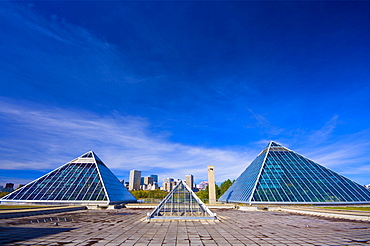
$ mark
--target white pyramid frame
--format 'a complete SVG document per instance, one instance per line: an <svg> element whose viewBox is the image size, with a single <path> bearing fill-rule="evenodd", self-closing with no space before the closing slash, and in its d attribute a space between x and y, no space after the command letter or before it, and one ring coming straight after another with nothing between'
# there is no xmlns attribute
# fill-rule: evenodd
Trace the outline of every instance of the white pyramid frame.
<svg viewBox="0 0 370 246"><path fill-rule="evenodd" d="M98 157L92 150L59 167L13 192L0 199L1 203L7 203L18 204L22 203L41 204L58 204L81 205L104 205L125 203L137 201L135 197L121 184L117 178L109 169Z"/></svg>
<svg viewBox="0 0 370 246"><path fill-rule="evenodd" d="M211 212L208 208L197 196L187 184L182 179L174 188L161 202L152 212L148 214L147 220L189 220L210 219L217 220L216 214ZM189 199L185 199L187 195L189 195Z"/></svg>

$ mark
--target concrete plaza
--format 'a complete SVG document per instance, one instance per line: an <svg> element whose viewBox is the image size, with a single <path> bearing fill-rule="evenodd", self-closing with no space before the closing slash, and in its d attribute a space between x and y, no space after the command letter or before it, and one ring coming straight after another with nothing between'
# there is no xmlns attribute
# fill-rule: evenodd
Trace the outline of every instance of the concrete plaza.
<svg viewBox="0 0 370 246"><path fill-rule="evenodd" d="M234 245L366 245L370 245L370 223L335 219L331 219L302 215L297 215L281 212L259 211L242 211L230 209L211 209L218 214L219 221L208 220L198 221L155 221L148 222L144 220L147 213L151 211L150 209L130 209L126 208L117 210L87 210L45 215L33 216L0 220L0 245L108 245Z"/></svg>

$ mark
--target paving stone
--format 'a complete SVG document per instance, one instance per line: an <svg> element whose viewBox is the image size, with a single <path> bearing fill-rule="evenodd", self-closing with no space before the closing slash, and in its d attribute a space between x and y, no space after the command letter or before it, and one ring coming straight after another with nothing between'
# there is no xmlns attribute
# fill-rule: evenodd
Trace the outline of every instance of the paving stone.
<svg viewBox="0 0 370 246"><path fill-rule="evenodd" d="M90 210L71 212L60 214L60 218L73 217L74 221L60 221L57 227L49 222L31 224L30 221L43 220L42 216L35 216L0 220L0 245L58 245L58 243L66 245L147 245L151 246L160 245L216 245L220 246L233 245L332 245L370 245L370 223L332 219L290 214L279 212L263 212L257 211L245 212L234 210L223 210L215 211L222 220L217 222L209 221L174 221L146 222L142 220L150 210L144 209L123 209L115 211Z"/></svg>

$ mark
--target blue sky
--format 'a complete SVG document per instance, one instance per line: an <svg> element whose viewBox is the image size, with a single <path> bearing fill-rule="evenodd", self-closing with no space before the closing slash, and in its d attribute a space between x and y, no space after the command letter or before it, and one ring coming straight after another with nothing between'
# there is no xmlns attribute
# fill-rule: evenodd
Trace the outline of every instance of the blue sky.
<svg viewBox="0 0 370 246"><path fill-rule="evenodd" d="M271 139L361 184L370 184L370 112L370 18L370 2L264 1L260 2L190 1L141 1L137 2L115 1L25 1L15 2L0 2L0 186L7 182L26 183L90 150L94 151L120 179L128 179L130 169L141 170L143 175L158 174L160 180L167 177L184 178L186 174L194 174L196 183L207 179L206 165L215 165L216 180L236 179Z"/></svg>

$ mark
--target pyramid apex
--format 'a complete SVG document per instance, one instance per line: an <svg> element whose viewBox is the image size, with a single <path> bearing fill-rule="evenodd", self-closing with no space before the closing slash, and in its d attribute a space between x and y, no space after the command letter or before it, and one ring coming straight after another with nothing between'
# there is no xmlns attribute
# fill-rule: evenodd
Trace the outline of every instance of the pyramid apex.
<svg viewBox="0 0 370 246"><path fill-rule="evenodd" d="M289 149L274 141L270 141L269 144L258 154L260 155L268 151L279 151L283 150L286 151L290 151Z"/></svg>
<svg viewBox="0 0 370 246"><path fill-rule="evenodd" d="M93 151L89 151L79 157L80 158L93 158L94 152Z"/></svg>
<svg viewBox="0 0 370 246"><path fill-rule="evenodd" d="M282 147L282 145L274 141L270 141L270 146Z"/></svg>
<svg viewBox="0 0 370 246"><path fill-rule="evenodd" d="M91 150L89 151L75 159L70 162L75 163L81 162L84 163L96 162L96 163L101 165L105 165L97 155Z"/></svg>

